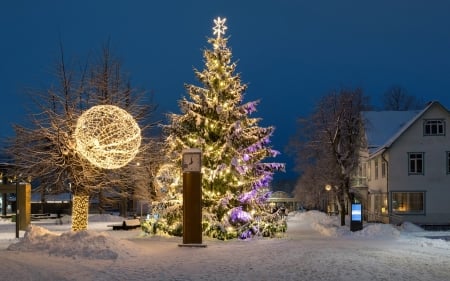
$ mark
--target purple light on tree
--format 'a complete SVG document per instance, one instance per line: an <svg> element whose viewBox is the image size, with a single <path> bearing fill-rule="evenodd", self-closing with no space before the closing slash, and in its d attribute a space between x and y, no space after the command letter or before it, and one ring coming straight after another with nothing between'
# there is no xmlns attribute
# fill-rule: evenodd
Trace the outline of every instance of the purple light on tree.
<svg viewBox="0 0 450 281"><path fill-rule="evenodd" d="M242 207L241 206L231 209L230 220L233 223L246 223L252 219L251 215L247 212L242 210Z"/></svg>

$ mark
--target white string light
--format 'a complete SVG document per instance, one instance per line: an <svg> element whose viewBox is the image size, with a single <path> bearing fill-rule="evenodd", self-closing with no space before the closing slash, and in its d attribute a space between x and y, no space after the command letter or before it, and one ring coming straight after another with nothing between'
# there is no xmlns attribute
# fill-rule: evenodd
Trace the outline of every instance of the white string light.
<svg viewBox="0 0 450 281"><path fill-rule="evenodd" d="M75 132L76 148L78 152L95 166L106 169L116 169L124 166L134 159L139 149L141 142L141 132L139 126L131 115L126 111L116 106L110 105L99 105L91 108L82 114L78 119Z"/></svg>
<svg viewBox="0 0 450 281"><path fill-rule="evenodd" d="M225 30L227 30L227 26L225 26L225 24L226 18L221 19L219 16L217 19L214 19L215 26L213 28L213 35L217 35L217 38L221 38L221 35L225 34Z"/></svg>

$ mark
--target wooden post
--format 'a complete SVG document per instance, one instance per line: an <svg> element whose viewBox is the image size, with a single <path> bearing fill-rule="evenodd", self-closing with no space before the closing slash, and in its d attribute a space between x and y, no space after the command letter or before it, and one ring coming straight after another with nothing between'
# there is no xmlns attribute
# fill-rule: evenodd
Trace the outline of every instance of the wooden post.
<svg viewBox="0 0 450 281"><path fill-rule="evenodd" d="M202 216L202 204L201 200L202 196L201 191L201 173L197 172L188 172L183 174L183 244L188 245L193 245L202 244L202 228L201 224Z"/></svg>
<svg viewBox="0 0 450 281"><path fill-rule="evenodd" d="M26 231L31 222L31 185L28 183L22 184L24 183L19 183L18 189L18 193L16 197L17 206L18 210L20 210L19 217L19 229Z"/></svg>
<svg viewBox="0 0 450 281"><path fill-rule="evenodd" d="M202 188L201 184L202 180L201 169L201 149L188 149L183 151L182 163L183 173L183 243L178 246L199 247L206 247L206 245L202 243Z"/></svg>

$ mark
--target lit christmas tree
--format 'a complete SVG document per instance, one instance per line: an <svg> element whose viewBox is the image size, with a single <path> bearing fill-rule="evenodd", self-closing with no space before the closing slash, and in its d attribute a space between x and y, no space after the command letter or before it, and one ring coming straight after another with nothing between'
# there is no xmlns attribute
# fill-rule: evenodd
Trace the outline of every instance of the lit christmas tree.
<svg viewBox="0 0 450 281"><path fill-rule="evenodd" d="M169 171L177 170L177 176L181 176L181 151L187 148L200 148L203 153L202 165L203 229L205 235L221 239L240 238L245 239L256 235L271 236L286 230L286 222L275 213L272 213L266 201L270 195L269 185L276 171L285 171L284 163L263 163L263 159L276 156L280 153L270 147L270 139L275 127L262 128L258 126L259 118L251 118L250 114L256 111L257 101L243 103L243 94L247 87L241 80L239 75L235 74L236 64L231 62L232 52L227 46L228 39L223 37L226 29L225 19L217 18L213 30L216 37L207 40L213 47L204 51L205 67L203 71L195 70L195 74L204 87L185 85L190 98L183 97L179 104L182 114L169 114L170 124L166 127L168 150L167 155L173 164ZM158 211L162 214L159 227L172 234L180 234L182 214L181 209L182 194L179 180L163 176L158 178L160 191L166 194L163 205L166 209ZM166 167L165 175L169 174Z"/></svg>

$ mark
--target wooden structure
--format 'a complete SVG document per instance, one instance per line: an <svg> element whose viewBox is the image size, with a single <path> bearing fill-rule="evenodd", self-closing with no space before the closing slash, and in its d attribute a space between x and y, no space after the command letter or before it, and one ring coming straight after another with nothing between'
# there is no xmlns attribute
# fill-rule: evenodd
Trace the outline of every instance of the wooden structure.
<svg viewBox="0 0 450 281"><path fill-rule="evenodd" d="M19 230L26 230L31 221L31 184L23 182L11 183L7 182L0 184L0 191L2 194L3 201L2 208L2 212L3 216L6 216L7 205L6 203L8 194L12 193L16 194L16 206L17 210L19 210L18 214L19 218Z"/></svg>

